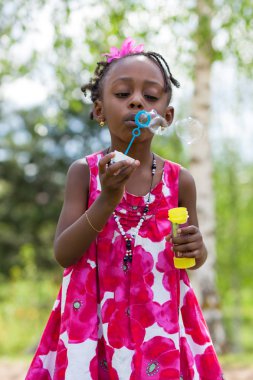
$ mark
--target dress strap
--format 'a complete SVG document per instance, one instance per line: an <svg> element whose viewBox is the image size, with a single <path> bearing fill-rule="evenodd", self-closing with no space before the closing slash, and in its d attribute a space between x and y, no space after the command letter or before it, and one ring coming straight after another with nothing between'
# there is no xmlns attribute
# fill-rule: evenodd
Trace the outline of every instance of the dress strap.
<svg viewBox="0 0 253 380"><path fill-rule="evenodd" d="M86 160L89 167L90 173L89 191L88 208L93 203L100 193L101 191L101 186L99 178L99 175L98 164L103 155L102 151L100 151L87 156L86 155Z"/></svg>
<svg viewBox="0 0 253 380"><path fill-rule="evenodd" d="M165 160L164 167L163 179L166 189L164 189L165 195L170 195L170 199L171 207L178 207L179 186L179 178L181 167L182 166L178 164L168 160Z"/></svg>

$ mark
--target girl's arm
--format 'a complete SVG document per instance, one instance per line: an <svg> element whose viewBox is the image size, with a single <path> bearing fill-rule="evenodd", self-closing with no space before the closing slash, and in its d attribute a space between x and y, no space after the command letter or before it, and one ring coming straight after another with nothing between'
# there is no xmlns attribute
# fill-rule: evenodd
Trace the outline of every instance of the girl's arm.
<svg viewBox="0 0 253 380"><path fill-rule="evenodd" d="M196 269L203 265L206 260L207 256L207 252L198 224L198 220L196 208L196 189L194 180L191 174L185 168L181 168L180 172L179 183L179 206L187 208L189 216L187 224L188 226L180 229L180 234L177 238L173 238L173 247L175 252L178 257L195 257L196 261L196 265L190 269Z"/></svg>
<svg viewBox="0 0 253 380"><path fill-rule="evenodd" d="M108 167L108 164L113 156L113 153L103 156L99 163L100 180L102 190L100 194L88 210L87 209L88 202L89 182L90 177L89 172L89 168L85 159L79 160L73 163L70 168L67 175L66 187L63 207L60 216L57 226L54 243L54 251L56 260L64 267L70 266L79 260L103 227L119 202L123 195L125 183L135 168L138 164L138 162L131 163L123 161L114 164Z"/></svg>

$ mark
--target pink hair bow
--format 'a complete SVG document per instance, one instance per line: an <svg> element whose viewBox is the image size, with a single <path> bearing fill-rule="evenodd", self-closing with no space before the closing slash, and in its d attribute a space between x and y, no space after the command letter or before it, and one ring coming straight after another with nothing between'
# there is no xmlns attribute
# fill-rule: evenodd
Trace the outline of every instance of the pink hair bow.
<svg viewBox="0 0 253 380"><path fill-rule="evenodd" d="M135 42L136 41L129 37L125 39L125 40L122 44L121 48L119 49L115 47L111 47L110 49L110 53L106 53L102 55L107 57L107 62L109 63L115 59L118 59L130 54L139 53L143 52L144 50L144 45L142 44L134 46Z"/></svg>

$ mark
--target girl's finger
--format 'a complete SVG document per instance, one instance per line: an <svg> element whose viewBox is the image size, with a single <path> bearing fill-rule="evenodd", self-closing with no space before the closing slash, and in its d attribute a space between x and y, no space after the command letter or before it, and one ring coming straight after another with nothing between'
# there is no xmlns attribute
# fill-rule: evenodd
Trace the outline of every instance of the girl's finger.
<svg viewBox="0 0 253 380"><path fill-rule="evenodd" d="M116 175L116 181L118 182L116 182L118 186L125 185L126 182L131 175L134 169L132 167L128 167L123 169L122 169L119 174Z"/></svg>
<svg viewBox="0 0 253 380"><path fill-rule="evenodd" d="M172 237L172 234L167 234L169 235L165 236L165 240L168 241L170 241Z"/></svg>
<svg viewBox="0 0 253 380"><path fill-rule="evenodd" d="M198 227L194 225L190 225L190 226L183 227L178 229L178 234L183 235L194 234L198 232L199 230L199 228Z"/></svg>
<svg viewBox="0 0 253 380"><path fill-rule="evenodd" d="M110 152L100 159L99 164L98 162L99 170L100 174L104 174L106 171L106 166L110 163L111 159L115 156L115 153L114 152Z"/></svg>
<svg viewBox="0 0 253 380"><path fill-rule="evenodd" d="M191 252L195 250L199 249L200 245L197 241L196 243L183 244L177 245L173 245L173 250L176 252Z"/></svg>
<svg viewBox="0 0 253 380"><path fill-rule="evenodd" d="M197 236L196 235L192 235L188 234L189 235L182 236L182 235L175 237L172 238L172 240L173 244L178 245L188 244L193 243L198 240L199 240Z"/></svg>
<svg viewBox="0 0 253 380"><path fill-rule="evenodd" d="M176 257L187 258L191 258L193 257L197 259L201 257L201 253L200 250L193 250L195 251L186 252L188 251L184 252L177 252L175 253Z"/></svg>
<svg viewBox="0 0 253 380"><path fill-rule="evenodd" d="M118 176L120 175L123 179L129 173L130 173L139 165L139 161L136 161L132 162L127 160L123 160L123 161L118 162L108 167L106 174L109 176L114 175L114 176Z"/></svg>

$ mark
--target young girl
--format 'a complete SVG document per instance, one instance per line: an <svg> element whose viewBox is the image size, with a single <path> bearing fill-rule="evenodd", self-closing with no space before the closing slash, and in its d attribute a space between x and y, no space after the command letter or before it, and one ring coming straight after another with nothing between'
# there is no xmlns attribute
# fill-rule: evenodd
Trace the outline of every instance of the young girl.
<svg viewBox="0 0 253 380"><path fill-rule="evenodd" d="M171 84L179 86L162 56L153 52L145 52L142 45L134 46L134 41L127 39L119 50L112 47L105 60L98 63L95 74L90 83L83 87L84 92L90 89L93 105L92 117L103 126L106 122L111 136L110 147L73 163L68 172L64 204L57 227L54 246L56 259L65 269L61 289L27 376L25 380L117 380L165 379L170 380L217 380L223 377L206 325L185 270L175 269L172 257L194 257L196 261L195 270L205 263L207 253L198 225L196 210L196 192L193 178L186 169L151 152L150 148L153 135L146 127L135 140L128 155L135 159L111 163L115 150L124 152L132 137L131 132L136 127L135 116L138 111L154 109L167 120L168 124L172 123L174 111L170 103L172 92ZM182 228L178 237L172 237L170 223L168 219L168 210L179 206L187 207L189 214L188 226Z"/></svg>

